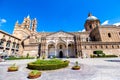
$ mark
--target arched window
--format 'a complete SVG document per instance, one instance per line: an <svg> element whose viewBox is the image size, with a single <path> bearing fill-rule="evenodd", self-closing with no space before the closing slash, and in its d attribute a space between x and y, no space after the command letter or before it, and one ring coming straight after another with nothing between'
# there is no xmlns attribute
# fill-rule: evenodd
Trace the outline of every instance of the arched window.
<svg viewBox="0 0 120 80"><path fill-rule="evenodd" d="M3 45L3 41L1 39L0 41L0 46L2 46Z"/></svg>
<svg viewBox="0 0 120 80"><path fill-rule="evenodd" d="M111 35L112 34L108 33L108 37L111 37Z"/></svg>
<svg viewBox="0 0 120 80"><path fill-rule="evenodd" d="M97 49L97 45L95 45L96 50Z"/></svg>
<svg viewBox="0 0 120 80"><path fill-rule="evenodd" d="M10 47L10 43L8 42L7 41L6 47Z"/></svg>
<svg viewBox="0 0 120 80"><path fill-rule="evenodd" d="M113 44L112 47L113 48L114 48Z"/></svg>
<svg viewBox="0 0 120 80"><path fill-rule="evenodd" d="M103 48L102 44L101 47L102 48Z"/></svg>
<svg viewBox="0 0 120 80"><path fill-rule="evenodd" d="M89 41L87 37L86 39L87 43Z"/></svg>
<svg viewBox="0 0 120 80"><path fill-rule="evenodd" d="M119 48L119 45L116 46Z"/></svg>
<svg viewBox="0 0 120 80"><path fill-rule="evenodd" d="M107 48L108 48L107 44L106 47Z"/></svg>
<svg viewBox="0 0 120 80"><path fill-rule="evenodd" d="M92 25L90 23L89 28L92 29Z"/></svg>
<svg viewBox="0 0 120 80"><path fill-rule="evenodd" d="M86 45L85 48L86 50Z"/></svg>
<svg viewBox="0 0 120 80"><path fill-rule="evenodd" d="M62 49L62 45L60 45L60 49Z"/></svg>

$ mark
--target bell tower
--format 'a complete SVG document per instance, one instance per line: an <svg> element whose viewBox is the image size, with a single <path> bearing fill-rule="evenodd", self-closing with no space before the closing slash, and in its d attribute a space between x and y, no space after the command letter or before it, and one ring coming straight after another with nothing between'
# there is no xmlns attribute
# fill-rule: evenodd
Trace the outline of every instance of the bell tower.
<svg viewBox="0 0 120 80"><path fill-rule="evenodd" d="M100 23L99 19L91 14L90 12L88 15L87 21L86 19L84 26L86 31L92 31L95 27L99 27Z"/></svg>
<svg viewBox="0 0 120 80"><path fill-rule="evenodd" d="M30 16L28 14L27 18L24 18L22 25L23 28L27 28L30 29L30 24L31 26L30 22L31 24Z"/></svg>
<svg viewBox="0 0 120 80"><path fill-rule="evenodd" d="M32 21L32 27L31 31L36 32L37 22L36 18L35 17Z"/></svg>

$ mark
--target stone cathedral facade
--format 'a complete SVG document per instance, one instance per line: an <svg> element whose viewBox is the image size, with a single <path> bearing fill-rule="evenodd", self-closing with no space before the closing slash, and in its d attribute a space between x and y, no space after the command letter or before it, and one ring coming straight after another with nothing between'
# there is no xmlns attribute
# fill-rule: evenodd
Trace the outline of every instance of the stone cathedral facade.
<svg viewBox="0 0 120 80"><path fill-rule="evenodd" d="M113 54L119 56L120 56L120 26L116 26L112 25L103 26L100 24L100 20L96 17L89 13L84 25L85 29L85 31L83 32L67 32L63 31L53 32L37 32L36 29L37 25L37 21L36 18L32 20L31 20L29 16L25 18L21 24L18 23L18 20L15 24L15 26L12 37L14 37L19 43L19 49L17 53L17 54L25 56L25 54L26 56L29 52L30 56L44 56L48 57L55 56L60 58L67 57L90 57L90 55L94 53L92 52L96 50L101 50L106 54ZM9 51L9 55L13 54L15 53L13 53ZM4 47L3 49L5 49ZM4 45L5 47L5 44Z"/></svg>

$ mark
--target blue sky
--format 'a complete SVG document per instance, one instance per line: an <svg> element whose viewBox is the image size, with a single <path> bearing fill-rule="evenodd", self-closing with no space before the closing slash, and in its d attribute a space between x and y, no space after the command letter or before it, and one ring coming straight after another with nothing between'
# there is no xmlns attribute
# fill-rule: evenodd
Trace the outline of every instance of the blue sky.
<svg viewBox="0 0 120 80"><path fill-rule="evenodd" d="M90 12L95 16L100 19L101 23L108 24L119 24L120 20L120 0L0 0L0 30L2 30L11 34L14 28L15 23L18 19L19 23L22 23L23 19L29 14L31 19L36 18L37 18L38 22L37 29L38 32L42 31L51 32L55 32L61 30L67 31L69 32L82 31L84 28L84 24L89 12Z"/></svg>

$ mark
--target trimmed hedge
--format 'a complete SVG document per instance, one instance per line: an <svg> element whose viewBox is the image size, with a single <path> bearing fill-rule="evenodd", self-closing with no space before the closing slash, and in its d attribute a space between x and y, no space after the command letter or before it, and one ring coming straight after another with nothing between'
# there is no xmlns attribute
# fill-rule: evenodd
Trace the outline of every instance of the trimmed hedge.
<svg viewBox="0 0 120 80"><path fill-rule="evenodd" d="M105 52L104 54L103 51L99 50L95 51L93 51L93 54L96 55L98 56L96 57L100 57L103 56L101 57L105 56Z"/></svg>
<svg viewBox="0 0 120 80"><path fill-rule="evenodd" d="M14 56L4 59L6 60L16 60L29 59L34 59L34 57L12 57Z"/></svg>
<svg viewBox="0 0 120 80"><path fill-rule="evenodd" d="M34 62L28 63L27 66L28 69L39 70L53 70L63 68L68 66L69 65L69 61L64 61L56 59L52 60L38 60ZM43 62L42 63L42 61L43 61Z"/></svg>
<svg viewBox="0 0 120 80"><path fill-rule="evenodd" d="M111 55L99 56L92 55L89 57L94 58L108 58L112 57L110 58L115 57L119 57L115 55Z"/></svg>

